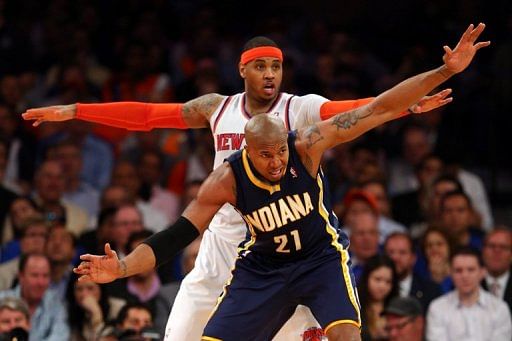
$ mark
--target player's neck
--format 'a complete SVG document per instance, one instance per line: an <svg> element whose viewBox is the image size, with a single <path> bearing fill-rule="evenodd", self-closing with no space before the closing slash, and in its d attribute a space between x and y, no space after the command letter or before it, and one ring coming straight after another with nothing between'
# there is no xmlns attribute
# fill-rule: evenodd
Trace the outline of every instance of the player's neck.
<svg viewBox="0 0 512 341"><path fill-rule="evenodd" d="M260 114L268 113L275 103L275 102L279 96L279 94L275 97L271 99L266 99L256 98L250 95L246 92L244 96L244 109L250 116L254 116Z"/></svg>

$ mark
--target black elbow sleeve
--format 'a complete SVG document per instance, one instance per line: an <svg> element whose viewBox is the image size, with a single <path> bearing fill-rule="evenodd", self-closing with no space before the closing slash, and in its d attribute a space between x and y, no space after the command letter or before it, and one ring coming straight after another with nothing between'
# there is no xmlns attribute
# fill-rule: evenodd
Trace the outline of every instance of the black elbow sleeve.
<svg viewBox="0 0 512 341"><path fill-rule="evenodd" d="M195 226L185 217L181 216L173 225L157 233L146 239L143 243L147 244L152 249L156 259L156 266L159 266L173 259L175 255L193 241L199 236L199 232Z"/></svg>

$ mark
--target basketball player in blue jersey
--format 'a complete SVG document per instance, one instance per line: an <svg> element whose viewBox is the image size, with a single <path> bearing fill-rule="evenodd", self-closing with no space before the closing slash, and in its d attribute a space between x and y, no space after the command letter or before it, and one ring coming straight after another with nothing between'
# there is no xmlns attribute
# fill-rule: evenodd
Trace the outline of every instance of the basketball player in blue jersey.
<svg viewBox="0 0 512 341"><path fill-rule="evenodd" d="M183 215L172 227L149 238L121 261L106 243L105 256L83 255L81 264L74 271L81 275L80 280L90 280L101 283L143 272L172 258L174 254L198 236L219 209L227 203L235 207L246 223L248 231L247 238L241 245L232 275L204 331L202 340L254 340L269 339L291 315L299 303L309 307L330 340L358 340L360 327L359 306L349 263L347 238L339 232L336 220L326 199L323 176L319 167L322 155L325 150L362 134L368 130L392 119L455 74L461 72L469 65L478 49L488 46L490 42L475 42L485 27L480 23L476 28L470 25L454 50L445 45L444 64L440 67L408 79L382 94L369 104L346 113L338 114L327 120L288 133L283 121L270 115L258 115L249 120L245 128L246 148L231 156L209 176L202 186L197 198L188 206Z"/></svg>
<svg viewBox="0 0 512 341"><path fill-rule="evenodd" d="M216 150L214 168L218 168L229 155L245 146L244 126L252 115L270 114L282 120L288 129L294 130L368 103L372 98L349 101L330 101L324 97L313 94L298 96L281 92L283 53L273 41L264 37L256 37L245 43L239 66L240 75L244 80L245 92L229 96L207 94L182 104L177 103L157 104L131 102L61 105L28 110L22 117L29 120L35 120L34 126L46 121L60 121L75 118L135 130L148 130L154 128L200 128L209 126L213 134ZM218 211L205 232L194 268L182 282L168 321L165 340L195 340L199 339L225 282L229 278L237 253L237 247L245 237L245 223L238 213L228 204ZM276 336L274 341L291 341L302 340L301 336L306 330L318 325L308 309L300 305L296 313ZM450 102L450 90L444 90L433 96L426 96L406 112L418 113L428 111ZM346 131L347 138L355 137L350 131Z"/></svg>

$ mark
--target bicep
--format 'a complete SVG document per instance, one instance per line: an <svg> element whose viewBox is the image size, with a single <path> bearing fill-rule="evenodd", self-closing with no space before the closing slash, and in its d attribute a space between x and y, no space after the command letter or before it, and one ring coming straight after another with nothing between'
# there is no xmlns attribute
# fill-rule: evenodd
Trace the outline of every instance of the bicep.
<svg viewBox="0 0 512 341"><path fill-rule="evenodd" d="M201 231L205 229L218 210L226 203L230 203L234 204L236 200L235 182L233 174L228 164L225 163L213 171L203 183L200 188L196 199L193 200L185 210L183 214L189 220Z"/></svg>
<svg viewBox="0 0 512 341"><path fill-rule="evenodd" d="M190 128L201 128L208 127L210 118L225 97L217 94L207 94L194 99L184 103L182 111L183 118L184 120Z"/></svg>

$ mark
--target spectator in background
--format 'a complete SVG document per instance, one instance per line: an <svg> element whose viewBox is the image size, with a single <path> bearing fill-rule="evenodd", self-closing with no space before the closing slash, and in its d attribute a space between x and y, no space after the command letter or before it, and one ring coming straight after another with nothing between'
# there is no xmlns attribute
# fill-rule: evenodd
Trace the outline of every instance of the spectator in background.
<svg viewBox="0 0 512 341"><path fill-rule="evenodd" d="M419 301L412 297L394 297L389 302L384 309L383 314L386 320L386 330L390 341L420 341L424 340L425 332L425 320L422 307Z"/></svg>
<svg viewBox="0 0 512 341"><path fill-rule="evenodd" d="M73 259L75 255L75 237L62 225L55 225L50 230L46 244L46 248L45 251L51 265L51 279L50 288L57 292L58 296L61 300L65 299L66 288L71 277L73 266Z"/></svg>
<svg viewBox="0 0 512 341"><path fill-rule="evenodd" d="M162 335L164 334L167 321L173 301L179 287L175 283L171 283L163 285L157 273L156 268L144 273L137 274L128 278L125 286L128 293L136 298L138 302L143 303L150 309L153 317L153 324L155 329ZM153 234L150 230L144 230L139 232L135 232L131 234L128 243L130 252L138 246L142 242ZM200 244L196 243L197 250L194 250L193 247L189 248L192 244L184 250L184 253L188 252L185 259L194 261ZM186 268L187 273L191 271L191 268Z"/></svg>
<svg viewBox="0 0 512 341"><path fill-rule="evenodd" d="M47 137L40 139L39 144L39 158L43 157L46 153L46 151L63 140L69 140L76 144L81 149L82 160L81 179L99 191L106 187L110 182L114 161L114 155L111 146L92 132L93 126L90 122L80 124L84 122L66 122L61 130L54 133Z"/></svg>
<svg viewBox="0 0 512 341"><path fill-rule="evenodd" d="M100 332L108 323L116 318L120 309L127 303L119 298L109 297L103 286L92 282L77 282L78 276L72 273L66 292L66 299L68 303L68 308L69 324L71 332L71 341L81 341L96 340Z"/></svg>
<svg viewBox="0 0 512 341"><path fill-rule="evenodd" d="M398 296L398 280L392 260L383 255L376 255L369 258L364 268L358 287L361 308L362 330L362 340L386 340L388 336L385 328L386 322L382 315L384 308L392 298Z"/></svg>
<svg viewBox="0 0 512 341"><path fill-rule="evenodd" d="M414 169L419 188L394 196L392 200L392 207L393 217L401 223L407 226L413 238L418 239L424 230L424 225L428 218L428 211L427 207L428 193L432 183L441 173L443 168L443 163L441 159L434 154L427 154Z"/></svg>
<svg viewBox="0 0 512 341"><path fill-rule="evenodd" d="M404 127L402 134L402 151L401 156L391 161L389 165L390 187L390 192L393 196L407 192L416 189L418 185L414 172L415 167L433 150L434 141L430 141L429 130L422 124L412 122Z"/></svg>
<svg viewBox="0 0 512 341"><path fill-rule="evenodd" d="M6 297L15 297L23 299L28 305L30 314L30 322L31 326L30 339L35 341L66 340L69 338L69 328L67 324L67 316L65 308L62 304L56 292L49 288L50 280L50 263L46 256L42 254L28 254L21 257L19 271L19 284L13 289L0 292L0 299Z"/></svg>
<svg viewBox="0 0 512 341"><path fill-rule="evenodd" d="M402 158L391 163L390 168L390 190L393 195L404 193L411 190L417 189L419 185L413 171L425 157L433 151L435 141L431 141L429 129L421 124L413 123L405 127L402 144ZM476 212L479 213L482 219L482 226L487 230L491 228L493 221L487 196L482 180L476 175L468 171L461 168L458 164L451 162L447 167L452 175L460 181L464 190L471 196L471 200L475 203Z"/></svg>
<svg viewBox="0 0 512 341"><path fill-rule="evenodd" d="M115 227L115 216L118 208L113 207L108 207L101 210L97 219L97 226L93 229L82 234L79 239L78 244L83 250L84 253L89 253L93 254L103 251L105 243L114 240L115 237L113 235Z"/></svg>
<svg viewBox="0 0 512 341"><path fill-rule="evenodd" d="M89 218L86 212L81 208L71 203L67 202L63 199L64 191L64 179L62 169L59 163L55 161L44 161L36 171L35 180L35 188L34 199L47 219L51 221L57 222L65 225L67 229L71 231L77 238L84 229L88 226Z"/></svg>
<svg viewBox="0 0 512 341"><path fill-rule="evenodd" d="M44 252L48 233L48 223L42 218L38 216L34 216L26 219L22 225L22 235L19 242L20 250L20 255L0 265L0 290L4 290L11 289L17 278L21 256L31 254L33 253L40 254Z"/></svg>
<svg viewBox="0 0 512 341"><path fill-rule="evenodd" d="M142 183L139 193L142 200L149 202L150 206L159 211L165 214L169 223L173 223L179 215L179 199L177 195L163 188L160 184L162 180L162 172L164 165L163 155L154 149L153 151L147 151L142 154L138 163L138 174Z"/></svg>
<svg viewBox="0 0 512 341"><path fill-rule="evenodd" d="M89 217L95 217L99 209L99 191L81 179L81 174L83 162L82 157L82 152L77 144L70 140L63 140L51 148L48 153L48 158L60 162L64 181L64 188L63 199L68 202L72 203L87 211Z"/></svg>
<svg viewBox="0 0 512 341"><path fill-rule="evenodd" d="M441 221L441 227L447 231L450 236L455 239L457 246L470 246L478 250L481 250L483 245L484 233L480 227L473 225L474 219L474 210L470 198L465 192L459 191L453 191L445 194L441 199L440 205Z"/></svg>
<svg viewBox="0 0 512 341"><path fill-rule="evenodd" d="M1 239L3 245L13 239L18 239L23 232L21 226L22 222L30 217L38 214L38 209L36 204L31 198L27 197L19 197L14 199L9 208L9 212L7 217L3 225L3 229Z"/></svg>
<svg viewBox="0 0 512 341"><path fill-rule="evenodd" d="M488 233L485 239L482 252L483 260L486 271L485 279L482 283L484 287L497 297L503 299L508 305L512 313L512 278L511 274L512 266L512 231L506 227L498 227Z"/></svg>
<svg viewBox="0 0 512 341"><path fill-rule="evenodd" d="M390 202L387 193L387 187L384 180L371 179L359 185L362 190L373 195L376 200L379 213L379 230L381 237L381 243L386 239L388 235L394 232L406 232L406 227L392 218L391 214L392 210Z"/></svg>
<svg viewBox="0 0 512 341"><path fill-rule="evenodd" d="M8 153L8 141L0 136L0 223L2 227L0 230L0 246L2 242L3 228L4 221L8 213L8 209L13 201L18 196L13 191L5 187L3 183L4 178L7 165Z"/></svg>
<svg viewBox="0 0 512 341"><path fill-rule="evenodd" d="M432 226L427 229L421 241L422 256L426 258L422 259L418 259L426 262L423 277L428 278L439 285L443 294L453 290L453 283L451 278L450 265L450 258L455 246L455 243L453 239L444 229Z"/></svg>
<svg viewBox="0 0 512 341"><path fill-rule="evenodd" d="M512 321L510 312L505 302L480 288L480 283L485 277L485 271L480 253L470 248L463 248L456 251L453 255L451 261L452 276L455 290L434 300L430 306L427 315L427 340L431 341L446 340L452 341L467 340L480 340L507 341L512 339Z"/></svg>
<svg viewBox="0 0 512 341"><path fill-rule="evenodd" d="M355 219L362 213L370 213L376 216L378 226L379 244L383 244L388 235L394 232L400 232L405 231L403 227L393 223L390 219L381 214L379 202L378 201L373 193L363 189L355 189L355 188L348 191L348 192L344 198L343 203L344 212L342 216L344 224L350 226Z"/></svg>
<svg viewBox="0 0 512 341"><path fill-rule="evenodd" d="M123 205L117 209L114 219L114 229L111 236L114 244L114 248L119 255L124 255L128 254L127 248L129 247L128 242L129 238L132 233L144 230L143 219L142 214L136 206L132 205Z"/></svg>
<svg viewBox="0 0 512 341"><path fill-rule="evenodd" d="M397 232L390 235L386 241L384 247L385 252L394 262L399 282L399 293L401 297L405 297L409 296L414 297L420 301L425 311L427 311L428 307L432 300L441 295L441 289L437 284L425 278L421 278L418 274L413 271L417 258L413 241L411 237L406 233Z"/></svg>
<svg viewBox="0 0 512 341"><path fill-rule="evenodd" d="M116 327L121 331L134 331L139 334L144 328L151 327L153 324L153 317L149 308L145 305L141 303L128 303L122 307L118 315L117 320Z"/></svg>
<svg viewBox="0 0 512 341"><path fill-rule="evenodd" d="M129 196L128 192L124 187L117 185L108 185L103 191L100 198L100 209L111 208L117 208L123 205L133 203L132 199Z"/></svg>
<svg viewBox="0 0 512 341"><path fill-rule="evenodd" d="M28 334L30 330L30 318L29 309L26 303L22 299L11 297L6 297L1 299L0 300L0 340L13 341L23 341L28 340Z"/></svg>
<svg viewBox="0 0 512 341"><path fill-rule="evenodd" d="M0 184L9 190L21 195L29 195L35 168L35 147L36 143L32 137L21 129L20 120L17 112L4 103L0 103L0 137L6 142L4 155L5 159L3 169L3 176L0 176ZM0 170L2 169L0 164Z"/></svg>
<svg viewBox="0 0 512 341"><path fill-rule="evenodd" d="M362 212L355 217L344 229L349 232L350 238L350 246L349 250L351 255L352 269L357 283L359 283L359 279L361 276L365 265L369 258L378 254L379 252L379 235L377 223L377 218L374 213L366 212Z"/></svg>
<svg viewBox="0 0 512 341"><path fill-rule="evenodd" d="M136 203L137 208L141 211L145 227L155 232L158 232L168 226L168 220L164 213L155 208L148 202L142 199L140 195L141 187L141 180L134 165L127 161L118 161L114 168L112 176L112 184L114 185L123 187L127 192L129 201Z"/></svg>

